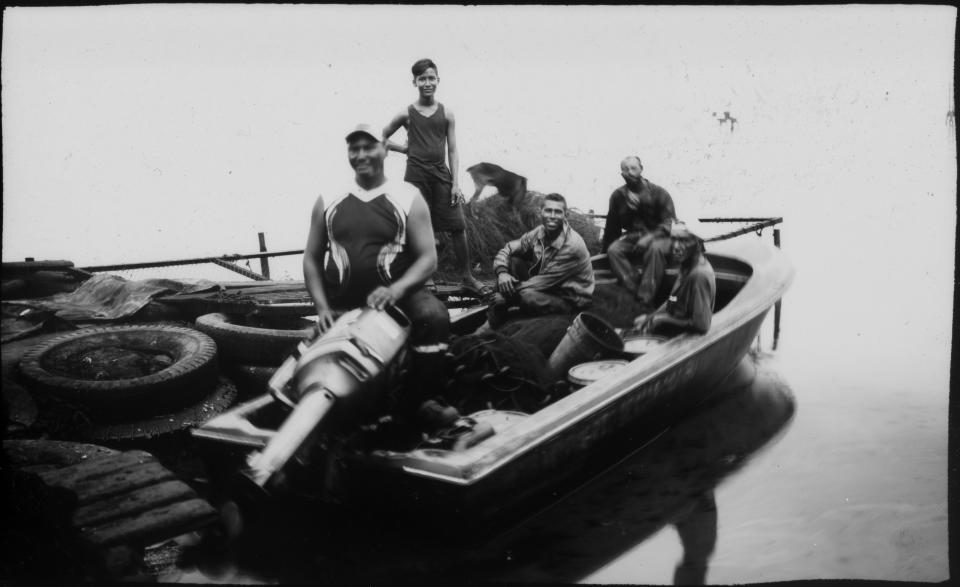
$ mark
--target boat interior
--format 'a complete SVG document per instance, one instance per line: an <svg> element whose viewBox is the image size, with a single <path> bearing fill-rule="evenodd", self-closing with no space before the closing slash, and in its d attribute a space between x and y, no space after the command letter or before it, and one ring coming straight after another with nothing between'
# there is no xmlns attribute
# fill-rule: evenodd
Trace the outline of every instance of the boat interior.
<svg viewBox="0 0 960 587"><path fill-rule="evenodd" d="M492 333L481 335L473 333L486 319L485 308L451 309L452 351L459 351L459 360L472 351L473 364L463 365L463 361L449 365L447 391L442 397L466 418L469 427L489 430L488 434L475 435L471 442L478 444L492 435L498 436L511 426L563 398L584 391L589 394L590 381L573 382L565 377L550 381L541 374L548 366L551 350L556 348L575 319L574 315L557 317L546 327L523 328L523 324L542 319L517 320ZM335 445L348 452L395 454L423 448L433 455L471 447L462 443L462 429L444 437L430 437L409 423L382 414L345 434L336 434L328 448ZM593 258L597 281L593 305L589 311L613 328L617 338L628 334L637 313L632 297L611 278L604 255ZM722 311L744 287L752 275L751 265L735 258L707 252L707 256L717 275L717 289L714 313ZM256 407L243 415L255 429L277 430L290 413L289 407L264 395ZM651 358L657 354L655 349L644 353L615 353L606 358L625 364ZM669 267L658 295L659 302L665 300L677 277L677 269ZM385 375L394 379L379 383L401 394L404 383L398 368ZM247 449L263 446L265 437L248 438ZM234 444L246 444L231 438ZM455 353L446 355L450 360Z"/></svg>

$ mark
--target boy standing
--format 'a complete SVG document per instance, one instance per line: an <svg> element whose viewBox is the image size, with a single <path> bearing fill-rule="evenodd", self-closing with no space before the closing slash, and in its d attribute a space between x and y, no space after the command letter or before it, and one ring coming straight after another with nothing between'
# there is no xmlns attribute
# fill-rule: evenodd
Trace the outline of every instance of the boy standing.
<svg viewBox="0 0 960 587"><path fill-rule="evenodd" d="M482 297L494 292L472 275L465 232L466 226L462 206L464 198L458 183L458 156L455 134L455 119L453 113L436 100L435 94L439 80L436 63L429 59L421 59L412 66L413 82L419 93L418 100L393 118L383 130L383 142L387 149L407 154L407 162L404 180L417 187L428 204L434 230L450 233L456 262L461 274L462 286ZM407 129L408 145L399 145L388 140L401 126ZM449 157L449 169L445 162Z"/></svg>

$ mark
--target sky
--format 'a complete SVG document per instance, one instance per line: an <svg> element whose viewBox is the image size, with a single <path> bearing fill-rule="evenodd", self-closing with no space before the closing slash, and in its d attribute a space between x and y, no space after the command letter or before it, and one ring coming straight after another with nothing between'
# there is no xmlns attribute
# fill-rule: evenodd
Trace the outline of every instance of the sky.
<svg viewBox="0 0 960 587"><path fill-rule="evenodd" d="M416 98L409 66L420 57L432 57L440 69L439 100L456 113L461 185L469 196L474 187L464 168L483 160L527 176L530 190L561 192L576 207L604 212L610 192L622 183L618 162L630 153L642 157L647 178L670 190L681 216L781 216L811 225L860 219L879 230L890 230L904 213L928 217L932 239L945 245L955 232L955 148L945 115L951 108L955 10L946 6L834 6L806 7L191 5L139 5L6 8L3 26L3 260L72 259L78 266L252 252L262 231L271 250L302 249L315 196L336 191L351 178L342 137L361 120L380 126ZM387 175L402 176L403 156L388 157ZM717 122L725 110L737 124Z"/></svg>

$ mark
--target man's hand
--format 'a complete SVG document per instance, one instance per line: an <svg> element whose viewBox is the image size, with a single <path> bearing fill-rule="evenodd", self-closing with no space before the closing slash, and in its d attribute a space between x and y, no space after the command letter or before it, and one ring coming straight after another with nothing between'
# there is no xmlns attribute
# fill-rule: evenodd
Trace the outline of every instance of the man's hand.
<svg viewBox="0 0 960 587"><path fill-rule="evenodd" d="M648 317L648 314L641 314L634 319L633 327L637 330L642 330L645 324Z"/></svg>
<svg viewBox="0 0 960 587"><path fill-rule="evenodd" d="M379 286L369 294L366 302L369 307L380 310L389 305L393 305L398 301L400 296L394 291L393 287Z"/></svg>
<svg viewBox="0 0 960 587"><path fill-rule="evenodd" d="M639 237L634 246L637 249L642 249L644 250L649 247L654 239L655 235L652 233L647 233Z"/></svg>
<svg viewBox="0 0 960 587"><path fill-rule="evenodd" d="M657 326L660 322L660 318L662 318L662 314L654 312L656 313L644 314L637 317L634 322L634 326L639 330L640 334L651 334L655 333Z"/></svg>
<svg viewBox="0 0 960 587"><path fill-rule="evenodd" d="M640 327L640 334L656 334L660 324L666 316L659 312L654 312L654 313L644 317L643 323Z"/></svg>
<svg viewBox="0 0 960 587"><path fill-rule="evenodd" d="M458 185L453 185L451 188L451 197L450 206L452 207L465 202L465 198Z"/></svg>
<svg viewBox="0 0 960 587"><path fill-rule="evenodd" d="M505 271L498 274L497 287L498 291L505 296L510 297L516 295L519 282L513 275Z"/></svg>
<svg viewBox="0 0 960 587"><path fill-rule="evenodd" d="M332 310L326 308L322 309L318 309L317 313L318 321L316 326L319 334L322 335L333 326L335 319Z"/></svg>

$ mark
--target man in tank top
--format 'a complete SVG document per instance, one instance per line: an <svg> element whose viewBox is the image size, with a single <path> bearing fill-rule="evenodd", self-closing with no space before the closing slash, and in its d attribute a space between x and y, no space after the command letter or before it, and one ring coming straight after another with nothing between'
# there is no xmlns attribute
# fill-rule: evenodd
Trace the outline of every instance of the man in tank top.
<svg viewBox="0 0 960 587"><path fill-rule="evenodd" d="M679 264L680 273L667 300L651 314L638 316L635 320L635 327L639 328L641 333L671 336L685 332L704 334L710 329L716 294L716 282L715 273L710 263L703 254L704 247L702 238L695 233L693 228L682 222L675 222L670 229L672 260Z"/></svg>
<svg viewBox="0 0 960 587"><path fill-rule="evenodd" d="M456 263L461 275L462 285L467 289L480 295L491 295L493 291L472 275L465 231L466 227L463 209L464 198L458 182L459 162L455 130L455 119L452 111L436 100L435 95L439 80L436 66L430 59L421 59L412 66L413 82L419 93L418 100L393 118L383 130L383 141L387 149L407 154L405 180L418 188L429 206L434 230L450 233ZM401 127L406 128L408 141L405 146L387 140Z"/></svg>
<svg viewBox="0 0 960 587"><path fill-rule="evenodd" d="M366 305L378 309L395 304L410 318L412 326L409 344L412 349L410 378L413 382L400 401L400 409L430 428L438 428L453 422L459 415L447 411L441 421L436 420L437 413L413 415L431 398L442 390L443 361L449 335L449 315L445 306L423 287L435 269L437 260L429 211L420 193L408 183L388 180L384 173L384 162L387 152L376 129L368 125L359 125L346 136L349 161L355 172L354 181L326 203L322 196L318 196L312 212L310 229L303 262L305 285L315 305L321 334L332 326L337 313Z"/></svg>

